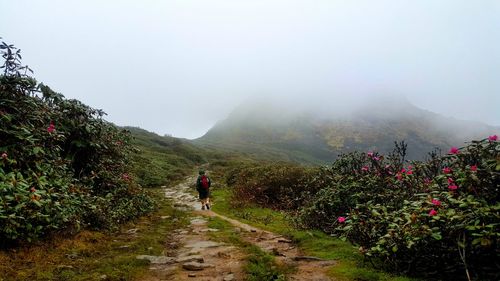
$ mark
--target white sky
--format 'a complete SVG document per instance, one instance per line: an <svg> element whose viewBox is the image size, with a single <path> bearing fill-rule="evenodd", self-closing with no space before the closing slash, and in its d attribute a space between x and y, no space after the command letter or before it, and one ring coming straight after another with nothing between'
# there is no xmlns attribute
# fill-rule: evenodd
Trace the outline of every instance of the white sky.
<svg viewBox="0 0 500 281"><path fill-rule="evenodd" d="M35 77L69 98L76 98L94 107L104 109L108 114L107 119L119 125L139 126L158 133L190 138L201 136L218 120L225 117L234 107L253 95L269 95L282 98L300 96L312 99L329 96L330 101L347 94L363 100L369 95L384 93L404 95L417 106L448 116L482 121L494 125L500 125L500 1L496 0L408 0L378 1L374 0L314 1L233 0L125 1L48 1L0 0L0 38L22 49L23 59L35 72Z"/></svg>

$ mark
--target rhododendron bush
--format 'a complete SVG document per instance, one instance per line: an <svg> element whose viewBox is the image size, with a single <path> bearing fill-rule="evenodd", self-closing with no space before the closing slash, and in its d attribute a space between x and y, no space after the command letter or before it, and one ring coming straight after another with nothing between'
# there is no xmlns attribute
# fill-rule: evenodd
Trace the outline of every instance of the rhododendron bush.
<svg viewBox="0 0 500 281"><path fill-rule="evenodd" d="M0 50L5 61L0 79L0 244L6 245L18 241L30 241L54 230L71 229L76 230L82 227L100 227L113 228L118 223L148 211L153 207L152 200L139 189L128 175L127 158L132 149L129 143L129 134L102 119L104 112L89 107L76 100L69 100L27 75L29 69L20 65L19 50L2 42Z"/></svg>
<svg viewBox="0 0 500 281"><path fill-rule="evenodd" d="M500 206L499 202L500 174L500 145L497 135L492 135L482 140L472 142L461 148L453 147L443 156L431 152L426 162L409 162L405 160L406 146L403 142L398 144L391 155L381 155L376 152L356 152L343 155L330 166L319 169L311 169L306 173L280 165L269 165L242 170L239 175L234 175L235 199L241 201L250 200L268 207L283 209L293 213L302 227L319 229L352 242L367 259L388 270L415 275L452 280L499 280L500 264Z"/></svg>

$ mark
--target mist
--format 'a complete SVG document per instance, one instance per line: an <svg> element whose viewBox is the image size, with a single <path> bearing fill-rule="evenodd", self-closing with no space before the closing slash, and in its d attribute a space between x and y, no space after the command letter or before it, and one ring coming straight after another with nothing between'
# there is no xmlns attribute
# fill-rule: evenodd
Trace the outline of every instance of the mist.
<svg viewBox="0 0 500 281"><path fill-rule="evenodd" d="M453 118L473 120L500 126L500 16L500 1L399 1L161 1L0 1L0 35L4 41L22 49L23 61L35 71L34 77L70 98L75 98L108 113L107 119L119 125L138 126L157 133L189 138L198 138L237 107L255 99L269 99L293 106L312 108L320 113L349 112L382 99L406 100L415 106Z"/></svg>

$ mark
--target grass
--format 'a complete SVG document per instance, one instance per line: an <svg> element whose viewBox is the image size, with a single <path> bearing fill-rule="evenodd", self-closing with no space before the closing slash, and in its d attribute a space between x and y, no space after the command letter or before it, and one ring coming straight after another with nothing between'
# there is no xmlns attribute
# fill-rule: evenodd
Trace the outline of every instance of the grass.
<svg viewBox="0 0 500 281"><path fill-rule="evenodd" d="M70 281L91 280L133 280L147 273L149 266L148 262L136 259L136 255L144 254L153 255L160 255L165 248L165 243L171 230L179 228L188 223L186 214L171 207L169 203L162 199L158 210L137 220L123 225L120 232L110 233L85 230L72 237L59 236L39 242L33 245L9 250L0 251L0 281L15 280L66 280ZM137 229L137 235L126 232L132 229ZM170 217L162 219L162 215Z"/></svg>
<svg viewBox="0 0 500 281"><path fill-rule="evenodd" d="M231 192L229 189L217 189L212 192L213 200L213 210L226 216L236 219L253 226L289 237L298 244L299 247L304 254L330 260L336 260L338 263L329 270L329 275L337 280L346 281L354 280L365 281L414 281L418 280L400 276L395 276L385 272L377 270L364 264L362 255L358 252L356 247L347 242L341 240L330 236L320 231L307 231L294 228L289 218L283 213L266 208L255 206L248 206L236 208L231 206L230 202Z"/></svg>
<svg viewBox="0 0 500 281"><path fill-rule="evenodd" d="M246 274L246 281L277 281L286 280L286 274L294 270L292 268L277 264L274 257L270 254L265 252L258 247L250 243L243 241L238 233L234 232L234 227L228 222L216 217L214 217L209 219L208 227L219 229L219 232L210 234L212 239L216 241L228 243L238 247L244 251L247 255L244 270Z"/></svg>

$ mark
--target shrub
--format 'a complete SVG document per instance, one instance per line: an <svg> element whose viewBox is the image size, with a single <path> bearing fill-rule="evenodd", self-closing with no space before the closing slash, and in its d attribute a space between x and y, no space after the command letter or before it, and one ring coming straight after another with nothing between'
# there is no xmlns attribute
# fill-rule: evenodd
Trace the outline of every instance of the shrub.
<svg viewBox="0 0 500 281"><path fill-rule="evenodd" d="M118 223L143 213L152 209L154 205L151 199L140 191L129 174L128 157L131 151L129 134L102 119L104 112L89 107L76 100L68 100L26 74L29 69L21 65L19 51L14 46L1 43L0 50L5 61L3 66L4 72L0 77L0 210L0 240L4 244L25 240L30 241L51 231L71 228L77 229L83 226L112 228Z"/></svg>
<svg viewBox="0 0 500 281"><path fill-rule="evenodd" d="M231 170L228 175L227 180L234 188L234 201L238 203L253 202L275 209L295 209L301 206L309 191L302 188L310 175L311 171L302 167L289 164L281 164L276 163L272 164L268 164L241 170Z"/></svg>
<svg viewBox="0 0 500 281"><path fill-rule="evenodd" d="M268 207L298 212L298 221L302 227L322 230L326 233L347 239L359 247L360 252L375 264L387 270L430 278L453 280L467 279L484 280L499 280L500 205L498 201L500 184L500 145L495 135L487 139L472 142L460 149L454 148L446 155L441 156L433 151L426 162L405 162L406 144L397 142L394 152L387 156L372 152L355 152L343 155L330 166L321 168L307 168L285 164L271 164L235 169L228 173L228 182L234 186L235 198L244 203L249 201Z"/></svg>
<svg viewBox="0 0 500 281"><path fill-rule="evenodd" d="M434 157L425 163L415 162L400 169L393 169L404 163L392 162L379 155L358 153L346 155L333 164L331 173L335 174L334 180L315 197L302 211L302 221L307 227L319 228L327 232L347 238L353 243L360 246L360 251L368 257L375 257L388 269L413 274L428 276L439 276L445 279L453 279L467 276L482 280L497 280L500 267L498 261L500 234L500 206L498 199L500 180L500 146L496 141L484 140L473 142L460 150L452 149L448 155L438 158Z"/></svg>

